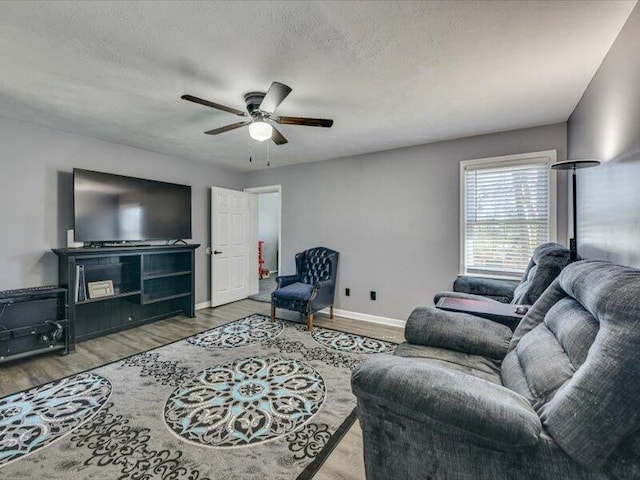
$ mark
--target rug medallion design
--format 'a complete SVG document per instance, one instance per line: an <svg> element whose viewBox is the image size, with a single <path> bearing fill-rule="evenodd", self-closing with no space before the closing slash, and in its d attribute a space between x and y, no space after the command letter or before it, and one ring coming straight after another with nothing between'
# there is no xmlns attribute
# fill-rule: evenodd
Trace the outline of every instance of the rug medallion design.
<svg viewBox="0 0 640 480"><path fill-rule="evenodd" d="M210 480L224 478L298 480L310 480L355 420L356 400L350 389L351 372L364 360L366 353L389 352L396 346L391 343L319 328L310 335L302 324L281 320L272 323L266 315L254 314L207 331L100 367L0 399L0 477L15 480L42 478L53 480L112 478L123 480Z"/></svg>
<svg viewBox="0 0 640 480"><path fill-rule="evenodd" d="M396 348L395 344L376 339L353 334L320 328L314 328L312 332L312 338L322 345L329 348L343 352L371 354L376 353L390 353Z"/></svg>
<svg viewBox="0 0 640 480"><path fill-rule="evenodd" d="M83 373L3 398L0 402L0 466L45 446L64 436L96 413L109 399L112 387L107 379L91 373Z"/></svg>
<svg viewBox="0 0 640 480"><path fill-rule="evenodd" d="M207 446L230 447L260 443L289 434L304 425L319 409L325 397L325 382L315 369L299 361L276 357L242 359L202 371L173 392L165 407L165 421L174 432L184 439Z"/></svg>
<svg viewBox="0 0 640 480"><path fill-rule="evenodd" d="M281 321L272 321L265 316L256 314L222 326L214 328L201 334L190 337L187 341L194 345L207 348L233 348L246 346L256 344L277 337L282 331L284 327Z"/></svg>

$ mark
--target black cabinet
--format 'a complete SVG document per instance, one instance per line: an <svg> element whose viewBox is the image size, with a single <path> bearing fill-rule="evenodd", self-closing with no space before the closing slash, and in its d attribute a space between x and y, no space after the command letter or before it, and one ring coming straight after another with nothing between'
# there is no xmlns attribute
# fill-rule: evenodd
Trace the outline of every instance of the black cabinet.
<svg viewBox="0 0 640 480"><path fill-rule="evenodd" d="M59 350L66 355L75 349L75 343L71 332L72 327L67 317L67 292L65 288L49 287L38 287L0 292L0 363L41 353Z"/></svg>
<svg viewBox="0 0 640 480"><path fill-rule="evenodd" d="M162 246L53 249L59 257L59 284L69 289L69 316L75 326L74 334L77 342L101 336L120 330L181 314L193 317L195 313L195 251L199 244ZM113 295L95 298L78 296L78 276L81 268L84 275L84 287L91 282L112 281Z"/></svg>

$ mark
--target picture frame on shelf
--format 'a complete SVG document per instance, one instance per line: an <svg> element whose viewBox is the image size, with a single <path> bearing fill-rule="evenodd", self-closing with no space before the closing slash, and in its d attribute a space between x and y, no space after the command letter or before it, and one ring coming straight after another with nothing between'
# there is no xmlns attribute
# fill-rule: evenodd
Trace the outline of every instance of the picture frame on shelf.
<svg viewBox="0 0 640 480"><path fill-rule="evenodd" d="M89 299L92 299L108 297L115 295L114 294L113 280L105 280L103 281L99 281L91 282L87 283Z"/></svg>

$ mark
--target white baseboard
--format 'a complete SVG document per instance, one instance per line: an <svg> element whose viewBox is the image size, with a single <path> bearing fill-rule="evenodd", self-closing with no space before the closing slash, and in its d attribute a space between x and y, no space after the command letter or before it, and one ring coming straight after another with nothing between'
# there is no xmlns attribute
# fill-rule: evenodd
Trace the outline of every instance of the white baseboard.
<svg viewBox="0 0 640 480"><path fill-rule="evenodd" d="M372 315L364 313L348 311L334 308L334 314L341 317L367 322L401 328L405 328L406 321L392 318ZM212 302L209 301L196 304L195 309L199 310L210 307L211 303ZM329 315L329 308L325 308L319 312Z"/></svg>
<svg viewBox="0 0 640 480"><path fill-rule="evenodd" d="M392 318L372 315L364 313L348 311L334 308L334 314L341 317L373 323L396 327L403 328L405 327L406 321ZM328 307L320 311L320 313L324 313L328 315L330 312Z"/></svg>
<svg viewBox="0 0 640 480"><path fill-rule="evenodd" d="M200 310L205 308L209 308L211 306L211 302L209 301L205 302L199 303L195 305L195 311Z"/></svg>

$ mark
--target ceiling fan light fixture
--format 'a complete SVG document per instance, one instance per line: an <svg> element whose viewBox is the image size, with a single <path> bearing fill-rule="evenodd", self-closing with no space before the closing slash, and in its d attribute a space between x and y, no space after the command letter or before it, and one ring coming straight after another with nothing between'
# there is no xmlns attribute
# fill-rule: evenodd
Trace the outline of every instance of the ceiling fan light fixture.
<svg viewBox="0 0 640 480"><path fill-rule="evenodd" d="M249 126L249 133L251 137L255 140L259 141L263 141L267 140L271 138L273 133L273 127L269 124L262 120L254 120Z"/></svg>
<svg viewBox="0 0 640 480"><path fill-rule="evenodd" d="M251 138L261 142L271 139L275 145L286 145L288 141L274 124L309 126L329 128L333 126L333 120L329 119L298 117L274 116L274 112L290 93L292 89L286 85L279 82L273 82L266 93L253 91L245 94L246 112L187 94L181 96L182 99L191 102L244 117L243 120L232 124L203 132L208 135L217 135L245 127L249 127L249 133ZM268 123L264 120L275 123Z"/></svg>

